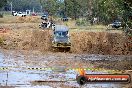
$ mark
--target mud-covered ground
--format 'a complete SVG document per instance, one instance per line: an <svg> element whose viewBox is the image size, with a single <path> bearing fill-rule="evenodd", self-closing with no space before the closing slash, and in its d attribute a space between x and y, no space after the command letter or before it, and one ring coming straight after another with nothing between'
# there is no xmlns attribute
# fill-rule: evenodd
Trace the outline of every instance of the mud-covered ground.
<svg viewBox="0 0 132 88"><path fill-rule="evenodd" d="M132 37L130 36L126 36L124 32L120 30L117 30L107 31L103 29L98 30L98 29L89 30L89 28L85 27L88 28L84 30L83 28L82 30L76 29L78 30L70 29L69 35L70 33L71 51L73 53L79 53L94 54L113 55L131 55L132 53L132 47L131 43L132 41ZM52 51L53 30L43 30L39 28L39 23L1 23L0 26L0 47L7 49L27 50L31 50L31 49L35 50L39 50L43 52L48 51ZM3 30L5 31L2 31Z"/></svg>
<svg viewBox="0 0 132 88"><path fill-rule="evenodd" d="M0 82L0 86L7 86L24 88L26 87L31 88L29 87L38 88L86 88L132 88L131 84L114 84L106 83L102 84L96 83L88 84L81 86L77 83L75 79L77 74L78 74L77 70L74 69L76 68L89 68L85 71L88 73L113 73L128 73L132 75L132 71L131 73L132 67L132 56L126 56L120 55L116 56L104 55L97 55L91 54L93 55L83 54L79 54L63 53L59 52L55 53L50 52L44 53L37 51L8 50L2 50L1 48L0 53L0 69L1 67L0 74L0 78L1 76ZM67 81L65 82L37 82L40 81L52 81L50 80L61 81ZM95 70L97 69L102 69L100 70ZM6 69L1 69L4 68Z"/></svg>
<svg viewBox="0 0 132 88"><path fill-rule="evenodd" d="M41 31L43 30L38 28L41 21L39 17L32 17L22 18L9 17L0 19L0 88L27 88L132 88L132 83L126 84L103 83L103 84L96 83L88 84L81 86L76 82L75 78L78 73L77 68L86 68L86 73L97 73L101 74L103 73L107 74L107 73L111 74L120 73L118 74L126 73L132 75L132 54L131 37L126 37L123 32L124 31L118 30L114 30L106 31L105 27L97 27L97 31L94 26L88 27L83 28L85 29L79 28L75 28L77 26L72 23L74 22L69 23L65 23L71 28L73 27L74 29L70 29L70 35L72 44L70 52L52 52L51 43L51 35L52 30ZM54 81L52 80L59 81L64 81L62 82L41 82L44 81Z"/></svg>

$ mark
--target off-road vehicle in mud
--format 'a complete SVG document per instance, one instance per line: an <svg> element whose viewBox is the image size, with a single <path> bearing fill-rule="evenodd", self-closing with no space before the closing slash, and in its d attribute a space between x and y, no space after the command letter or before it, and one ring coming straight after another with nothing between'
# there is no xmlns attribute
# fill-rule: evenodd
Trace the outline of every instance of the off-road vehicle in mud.
<svg viewBox="0 0 132 88"><path fill-rule="evenodd" d="M67 27L63 25L55 25L55 29L53 31L54 35L53 33L53 37L52 46L55 48L59 48L68 49L69 50L71 46L70 40L69 37L69 31L68 27Z"/></svg>

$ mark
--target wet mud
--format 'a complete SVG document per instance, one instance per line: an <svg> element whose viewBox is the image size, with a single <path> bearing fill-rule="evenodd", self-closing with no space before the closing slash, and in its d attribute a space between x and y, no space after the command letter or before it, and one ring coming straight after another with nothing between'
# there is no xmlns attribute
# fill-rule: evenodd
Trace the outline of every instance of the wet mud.
<svg viewBox="0 0 132 88"><path fill-rule="evenodd" d="M86 73L98 74L117 73L128 73L132 75L132 71L126 72L126 70L132 70L132 68L131 64L132 60L131 61L132 56L131 55L127 56L123 55L104 55L90 54L92 55L84 54L76 54L57 52L58 53L49 52L43 53L39 51L11 50L2 50L1 48L0 53L0 88L19 88L26 88L24 87L33 88L82 88L127 88L131 88L132 86L131 84L123 84L105 83L101 84L97 83L89 83L82 86L78 85L75 79L78 72L75 68L87 68ZM94 70L98 68L102 69L104 70Z"/></svg>

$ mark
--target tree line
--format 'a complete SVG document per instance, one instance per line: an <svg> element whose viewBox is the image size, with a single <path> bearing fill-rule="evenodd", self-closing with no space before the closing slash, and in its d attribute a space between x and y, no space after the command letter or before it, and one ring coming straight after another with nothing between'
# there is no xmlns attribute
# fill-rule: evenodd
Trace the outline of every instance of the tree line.
<svg viewBox="0 0 132 88"><path fill-rule="evenodd" d="M124 21L128 21L132 19L132 4L131 0L0 0L0 8L4 7L4 10L10 10L10 5L11 1L13 5L13 10L20 11L24 11L28 9L33 9L33 7L36 12L41 12L45 11L49 13L51 15L55 15L66 16L70 17L74 19L82 18L83 17L89 20L90 19L92 19L94 17L98 17L100 22L103 23L108 23L114 20L119 19L123 20Z"/></svg>

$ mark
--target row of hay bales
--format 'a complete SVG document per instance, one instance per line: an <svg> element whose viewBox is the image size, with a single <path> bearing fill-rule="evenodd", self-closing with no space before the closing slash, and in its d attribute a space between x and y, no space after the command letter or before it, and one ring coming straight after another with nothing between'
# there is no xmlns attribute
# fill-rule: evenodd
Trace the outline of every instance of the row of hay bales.
<svg viewBox="0 0 132 88"><path fill-rule="evenodd" d="M132 49L130 42L131 41L132 41L130 37L129 38L123 33L119 33L103 32L97 32L81 31L74 31L70 33L71 47L71 52L74 53L79 53L96 54L101 54L108 55L106 54L115 55L128 55L132 54L131 48ZM35 30L32 35L31 42L31 48L34 49L40 50L43 51L48 51L52 50L51 44L52 38L52 31L50 30L41 31Z"/></svg>

